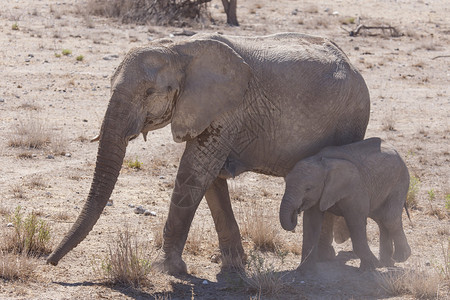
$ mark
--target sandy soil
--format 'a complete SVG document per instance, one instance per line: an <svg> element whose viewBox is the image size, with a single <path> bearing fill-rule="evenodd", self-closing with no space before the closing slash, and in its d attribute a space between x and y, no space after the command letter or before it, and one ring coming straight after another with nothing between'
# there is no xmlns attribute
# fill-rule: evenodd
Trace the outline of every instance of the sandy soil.
<svg viewBox="0 0 450 300"><path fill-rule="evenodd" d="M51 225L54 243L59 242L78 214L87 196L94 168L97 144L87 141L98 133L109 98L110 76L130 48L146 44L148 40L172 35L182 29L169 27L125 25L112 20L83 14L84 1L21 1L3 0L0 12L0 151L1 160L0 207L13 210L19 204L27 212L35 211ZM367 136L379 136L394 145L405 159L411 174L420 181L417 197L417 209L411 209L412 224L405 218L405 230L413 252L408 261L397 266L432 271L443 264L442 246L446 247L450 236L449 211L444 205L449 202L450 154L450 7L447 1L358 1L354 0L326 1L265 1L259 0L239 1L237 14L242 26L233 28L226 25L221 1L214 0L209 8L215 23L208 22L186 29L198 32L219 32L238 35L260 35L288 31L294 31L330 37L341 47L364 76L371 94L372 108ZM138 159L143 165L139 171L124 167L112 196L113 205L106 207L102 216L88 237L55 267L46 265L44 258L37 259L33 279L18 281L0 281L0 299L61 299L190 298L193 292L196 299L248 299L257 293L248 290L235 276L219 276L220 266L211 259L217 252L218 244L212 219L204 200L197 212L184 256L190 275L178 278L158 273L152 276L153 284L139 291L128 288L107 286L93 270L96 258L104 257L117 232L128 226L138 232L139 237L154 244L166 213L178 164L184 145L173 143L168 127L149 134L149 142L145 143L141 138L131 142L127 150L127 159ZM284 299L348 298L363 299L390 298L376 283L374 272L361 273L357 269L359 262L350 252L351 244L347 242L335 248L340 252L336 261L319 264L319 274L305 278L293 271L300 261L300 255L289 252L281 264L274 254L265 254L268 262L275 257L275 272L284 276L287 286L273 298ZM278 221L278 206L284 187L282 179L253 174L245 174L229 182L235 213L242 229L254 218L264 218L264 224L276 231L284 249L299 249L301 242L301 229L294 233L283 232ZM52 142L41 150L10 147L11 141L18 137L18 128L42 125ZM355 24L341 24L352 18L366 25L393 25L404 35L396 37L380 30L365 31L361 36L350 37L346 30L355 29ZM378 254L378 232L373 222L369 222L369 242L374 252ZM143 206L155 212L157 217L134 214L130 204ZM0 218L0 235L6 234L8 219L4 214ZM253 248L252 241L244 236L244 245L248 254ZM63 49L71 49L72 55L56 57ZM449 297L444 286L439 297ZM83 61L76 61L78 55L83 55ZM43 184L33 184L37 179Z"/></svg>

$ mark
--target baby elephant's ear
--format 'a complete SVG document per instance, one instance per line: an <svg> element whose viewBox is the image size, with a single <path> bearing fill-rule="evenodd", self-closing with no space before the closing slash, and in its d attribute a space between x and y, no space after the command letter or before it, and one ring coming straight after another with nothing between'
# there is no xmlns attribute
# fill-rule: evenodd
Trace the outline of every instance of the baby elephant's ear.
<svg viewBox="0 0 450 300"><path fill-rule="evenodd" d="M322 160L326 173L324 188L319 205L321 211L325 211L327 210L339 201L347 197L352 196L355 194L360 194L360 190L365 188L362 184L362 182L359 171L353 163L347 160L341 159L323 158Z"/></svg>

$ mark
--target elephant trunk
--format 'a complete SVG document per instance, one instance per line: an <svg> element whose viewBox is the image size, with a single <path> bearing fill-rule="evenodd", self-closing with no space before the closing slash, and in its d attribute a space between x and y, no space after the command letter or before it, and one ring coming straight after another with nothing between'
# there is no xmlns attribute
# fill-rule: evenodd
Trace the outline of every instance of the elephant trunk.
<svg viewBox="0 0 450 300"><path fill-rule="evenodd" d="M280 205L280 209L279 216L281 225L285 230L290 231L294 230L297 224L298 212L299 205L297 205L297 203L298 199L292 197L288 194L285 193L285 194Z"/></svg>
<svg viewBox="0 0 450 300"><path fill-rule="evenodd" d="M103 123L97 157L95 171L89 194L86 202L80 214L70 230L57 247L48 258L46 262L56 266L60 259L80 243L89 233L99 218L112 192L118 177L126 151L127 141L121 127L124 121L119 118L111 118L111 107L109 107Z"/></svg>

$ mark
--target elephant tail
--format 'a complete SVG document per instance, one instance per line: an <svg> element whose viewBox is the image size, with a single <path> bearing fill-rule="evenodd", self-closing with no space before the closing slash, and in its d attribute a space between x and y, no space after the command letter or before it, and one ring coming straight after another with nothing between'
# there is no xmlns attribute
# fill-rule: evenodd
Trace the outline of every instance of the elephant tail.
<svg viewBox="0 0 450 300"><path fill-rule="evenodd" d="M407 204L406 203L405 201L404 206L405 210L409 220L411 223L412 225L412 222L408 208Z"/></svg>

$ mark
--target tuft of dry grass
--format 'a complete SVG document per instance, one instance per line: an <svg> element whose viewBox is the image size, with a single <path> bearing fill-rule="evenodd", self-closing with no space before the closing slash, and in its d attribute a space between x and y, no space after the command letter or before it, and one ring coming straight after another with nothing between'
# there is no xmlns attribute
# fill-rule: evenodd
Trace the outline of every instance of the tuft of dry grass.
<svg viewBox="0 0 450 300"><path fill-rule="evenodd" d="M423 270L410 270L388 269L388 271L383 273L377 273L377 281L380 287L386 291L389 294L393 296L398 296L412 294L415 298L424 299L434 298L438 297L439 291L441 287L441 279L438 274Z"/></svg>
<svg viewBox="0 0 450 300"><path fill-rule="evenodd" d="M185 249L187 252L191 254L196 256L202 253L202 243L205 238L204 235L204 229L203 231L204 226L193 226L190 231L186 242Z"/></svg>
<svg viewBox="0 0 450 300"><path fill-rule="evenodd" d="M54 217L55 219L61 221L67 221L71 218L70 214L65 211L60 211L58 212L54 215Z"/></svg>
<svg viewBox="0 0 450 300"><path fill-rule="evenodd" d="M288 285L283 279L285 275L276 270L275 263L269 260L259 253L251 252L249 258L246 270L240 271L239 275L247 287L249 292L256 293L260 296L262 295L275 297Z"/></svg>
<svg viewBox="0 0 450 300"><path fill-rule="evenodd" d="M44 221L39 219L35 213L31 213L26 216L21 212L21 208L19 205L13 214L12 212L9 217L9 221L13 224L13 229L5 235L0 245L0 249L7 252L18 254L22 254L30 256L38 256L48 254L51 252L50 241L50 226Z"/></svg>
<svg viewBox="0 0 450 300"><path fill-rule="evenodd" d="M8 281L15 281L20 280L24 281L33 277L33 271L35 268L35 263L24 255L15 255L0 250L0 279Z"/></svg>
<svg viewBox="0 0 450 300"><path fill-rule="evenodd" d="M252 240L254 244L254 248L263 251L269 251L274 252L278 249L281 244L280 238L278 234L278 230L276 228L273 224L273 220L264 214L263 209L257 207L255 202L250 207L244 210L244 222L242 226L242 235Z"/></svg>
<svg viewBox="0 0 450 300"><path fill-rule="evenodd" d="M32 176L28 183L28 185L32 188L42 188L47 187L47 185L44 180L42 176L38 175L33 175L35 176Z"/></svg>
<svg viewBox="0 0 450 300"><path fill-rule="evenodd" d="M395 119L393 113L392 113L385 115L385 116L383 120L383 125L382 129L385 131L396 131L395 126Z"/></svg>
<svg viewBox="0 0 450 300"><path fill-rule="evenodd" d="M50 143L51 139L49 132L49 130L45 124L38 119L30 117L27 121L20 121L19 125L15 129L15 134L10 139L8 143L10 147L18 147L39 149L43 148Z"/></svg>
<svg viewBox="0 0 450 300"><path fill-rule="evenodd" d="M119 231L115 239L108 245L108 253L106 257L102 259L100 267L94 267L94 272L105 278L108 283L115 285L127 285L136 288L146 285L150 283L148 277L152 270L152 266L149 253L150 253L149 248L147 244L139 244L136 236L136 232L131 232L127 227L123 231Z"/></svg>
<svg viewBox="0 0 450 300"><path fill-rule="evenodd" d="M419 190L420 185L420 181L417 177L413 176L410 177L410 182L406 201L407 207L412 208L417 208L418 201L417 198L417 194Z"/></svg>
<svg viewBox="0 0 450 300"><path fill-rule="evenodd" d="M22 199L26 197L25 194L25 192L21 184L17 184L12 187L12 191L14 198Z"/></svg>

